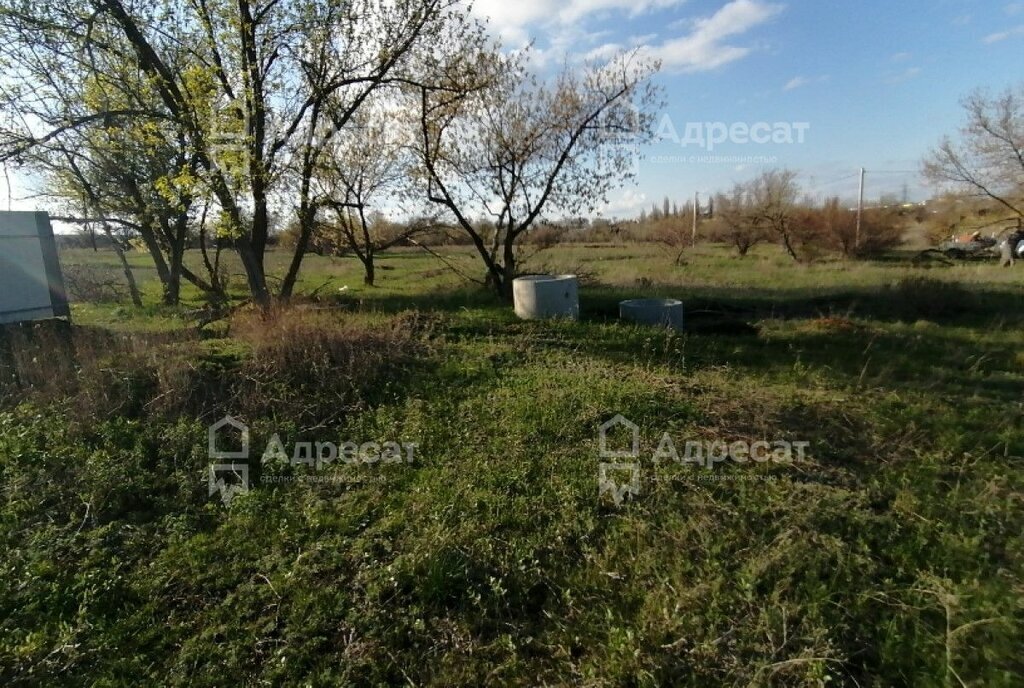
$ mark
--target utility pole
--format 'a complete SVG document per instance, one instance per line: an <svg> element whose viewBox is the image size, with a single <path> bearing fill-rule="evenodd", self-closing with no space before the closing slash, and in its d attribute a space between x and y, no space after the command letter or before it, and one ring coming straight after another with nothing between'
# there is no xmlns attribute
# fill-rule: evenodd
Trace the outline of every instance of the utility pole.
<svg viewBox="0 0 1024 688"><path fill-rule="evenodd" d="M865 170L862 166L860 170L859 196L856 223L855 248L859 248L861 239L861 234L864 198Z"/></svg>
<svg viewBox="0 0 1024 688"><path fill-rule="evenodd" d="M697 232L699 208L699 192L695 192L694 197L693 220L692 227L691 246L696 247Z"/></svg>

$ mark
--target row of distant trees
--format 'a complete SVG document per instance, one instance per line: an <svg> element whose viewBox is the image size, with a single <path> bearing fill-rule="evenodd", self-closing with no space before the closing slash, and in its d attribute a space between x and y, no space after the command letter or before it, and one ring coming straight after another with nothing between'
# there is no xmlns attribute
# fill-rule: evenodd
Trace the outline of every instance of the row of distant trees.
<svg viewBox="0 0 1024 688"><path fill-rule="evenodd" d="M697 208L697 225L693 224L694 208L688 203L679 213L654 213L640 219L639 224L647 227L647 234L670 249L677 262L681 261L685 248L698 239L722 242L732 246L740 258L760 243L777 243L794 261L805 261L825 251L838 252L848 257L860 257L874 255L899 244L912 218L902 207L865 209L858 222L858 212L845 207L837 197L818 204L805 197L796 181L797 173L784 169L766 170L749 181L735 184L729 191L716 194L709 201L707 208Z"/></svg>
<svg viewBox="0 0 1024 688"><path fill-rule="evenodd" d="M560 222L538 222L523 242L533 250L549 248L562 243L651 242L664 246L678 265L683 262L686 251L696 242L728 243L741 258L758 244L777 244L797 261L806 261L828 251L852 258L873 256L899 245L909 227L930 220L930 209L897 203L865 208L858 232L857 211L842 204L839 198L832 198L819 205L803 196L790 170L770 170L745 183L735 185L729 192L716 194L698 208L695 226L693 203L673 204L668 199L633 220L618 220L577 218ZM309 249L324 255L355 255L367 266L367 284L373 284L372 253L396 246L468 245L472 241L455 227L432 223L419 218L407 221L390 220L378 211L355 218L343 215L320 231ZM498 231L494 224L484 219L473 222L476 233L490 242ZM294 226L283 232L279 240L288 248L297 240Z"/></svg>
<svg viewBox="0 0 1024 688"><path fill-rule="evenodd" d="M811 200L798 185L796 172L783 169L769 170L708 198L700 207L666 198L642 211L638 219L625 221L573 219L556 223L538 221L522 238L536 250L564 243L623 241L655 242L665 248L677 264L684 262L686 250L698 242L717 242L729 245L741 259L760 244L775 244L795 261L804 262L828 252L854 258L873 257L899 245L912 227L936 243L955 233L979 229L997 233L1024 215L1024 86L993 96L978 91L963 101L966 117L958 138L946 137L924 160L923 174L938 186L950 189L924 205L910 205L896 196L883 197L860 212L835 197L821 202ZM381 248L413 242L425 245L471 243L468 237L424 219L395 223L377 212L367 223L365 216L354 226L365 234L364 245ZM320 233L315 250L331 254L354 253L366 263L366 254L352 238L353 224L340 217L334 228ZM474 221L474 233L489 243L500 233L494 223L485 218ZM284 234L287 242L293 231Z"/></svg>
<svg viewBox="0 0 1024 688"><path fill-rule="evenodd" d="M922 169L924 177L945 191L925 207L909 208L892 198L858 213L834 198L818 204L805 198L791 170L769 170L710 199L707 208L697 208L698 224L693 226L694 207L689 203L680 206L667 199L643 212L638 221L622 224L617 233L636 239L660 242L680 263L688 246L698 239L728 243L741 258L760 243L776 243L795 261L807 260L825 251L837 252L851 258L875 255L899 244L910 226L919 224L934 242L958 232L983 229L995 234L1024 221L1024 83L996 95L980 90L962 100L965 117L957 136L947 136L925 158Z"/></svg>

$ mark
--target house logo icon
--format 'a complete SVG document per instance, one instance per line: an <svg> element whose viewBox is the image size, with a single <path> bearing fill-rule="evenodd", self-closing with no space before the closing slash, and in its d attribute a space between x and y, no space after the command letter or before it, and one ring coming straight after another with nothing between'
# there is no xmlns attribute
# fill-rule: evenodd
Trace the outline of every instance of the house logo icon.
<svg viewBox="0 0 1024 688"><path fill-rule="evenodd" d="M600 459L637 459L639 455L639 427L620 414L599 426ZM625 427L631 434L630 449L609 449L608 442L608 432L620 426Z"/></svg>
<svg viewBox="0 0 1024 688"><path fill-rule="evenodd" d="M641 470L639 459L639 450L640 438L639 427L620 414L599 426L599 444L601 461L599 465L599 496L608 495L616 506L621 506L627 496L634 497L640 494ZM609 432L621 427L629 433L629 448L609 448Z"/></svg>
<svg viewBox="0 0 1024 688"><path fill-rule="evenodd" d="M209 466L208 483L208 495L212 496L219 493L225 506L229 506L236 495L248 493L250 485L249 467L247 463L249 456L250 438L248 426L231 416L227 416L208 427L208 457L215 462ZM240 436L240 448L234 451L218 449L218 438L228 430L236 430Z"/></svg>
<svg viewBox="0 0 1024 688"><path fill-rule="evenodd" d="M627 495L634 497L640 495L640 466L636 463L607 463L601 462L599 468L599 497L607 494L612 500L616 506L621 506ZM620 476L625 477L628 472L628 480L616 479Z"/></svg>
<svg viewBox="0 0 1024 688"><path fill-rule="evenodd" d="M218 463L209 466L208 485L208 497L219 493L224 506L229 506L236 495L248 493L250 488L249 473L249 465L242 463Z"/></svg>
<svg viewBox="0 0 1024 688"><path fill-rule="evenodd" d="M225 460L247 460L249 456L249 429L247 425L230 416L226 416L209 427L208 436L208 455L210 459ZM218 450L217 445L217 440L224 430L231 428L240 432L241 442L241 448L236 451Z"/></svg>

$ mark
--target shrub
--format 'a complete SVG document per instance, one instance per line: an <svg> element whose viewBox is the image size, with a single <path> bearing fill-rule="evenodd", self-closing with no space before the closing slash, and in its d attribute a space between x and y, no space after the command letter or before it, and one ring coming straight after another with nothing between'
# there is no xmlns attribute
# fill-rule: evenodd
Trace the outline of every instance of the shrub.
<svg viewBox="0 0 1024 688"><path fill-rule="evenodd" d="M411 361L421 347L418 339L426 321L416 313L409 313L377 325L355 320L339 320L337 313L294 310L283 310L264 316L254 312L242 314L233 320L231 330L235 339L251 347L252 354L245 359L238 371L235 402L241 412L257 415L286 416L297 422L308 420L325 423L338 420L350 410L361 405L363 397L388 384L399 366Z"/></svg>
<svg viewBox="0 0 1024 688"><path fill-rule="evenodd" d="M526 238L526 242L534 246L539 250L549 249L557 245L562 241L565 230L556 226L548 225L542 225L527 234Z"/></svg>
<svg viewBox="0 0 1024 688"><path fill-rule="evenodd" d="M412 313L378 324L339 319L337 314L285 308L268 314L246 312L232 318L229 338L200 341L194 330L175 335L122 335L55 322L5 329L0 338L0 406L11 406L30 399L42 404L65 400L78 418L190 416L209 419L230 413L237 415L287 417L298 422L330 422L339 420L367 394L386 382L402 362L411 360L424 325L421 317Z"/></svg>
<svg viewBox="0 0 1024 688"><path fill-rule="evenodd" d="M124 301L127 293L122 276L110 270L91 265L65 264L62 271L67 292L72 301L83 303L119 303Z"/></svg>

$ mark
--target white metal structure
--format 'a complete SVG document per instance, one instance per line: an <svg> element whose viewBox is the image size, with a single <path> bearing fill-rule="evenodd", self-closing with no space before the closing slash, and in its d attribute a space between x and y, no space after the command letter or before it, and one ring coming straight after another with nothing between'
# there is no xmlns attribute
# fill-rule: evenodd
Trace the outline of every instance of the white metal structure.
<svg viewBox="0 0 1024 688"><path fill-rule="evenodd" d="M0 324L70 316L54 237L48 214L44 212L0 212Z"/></svg>

